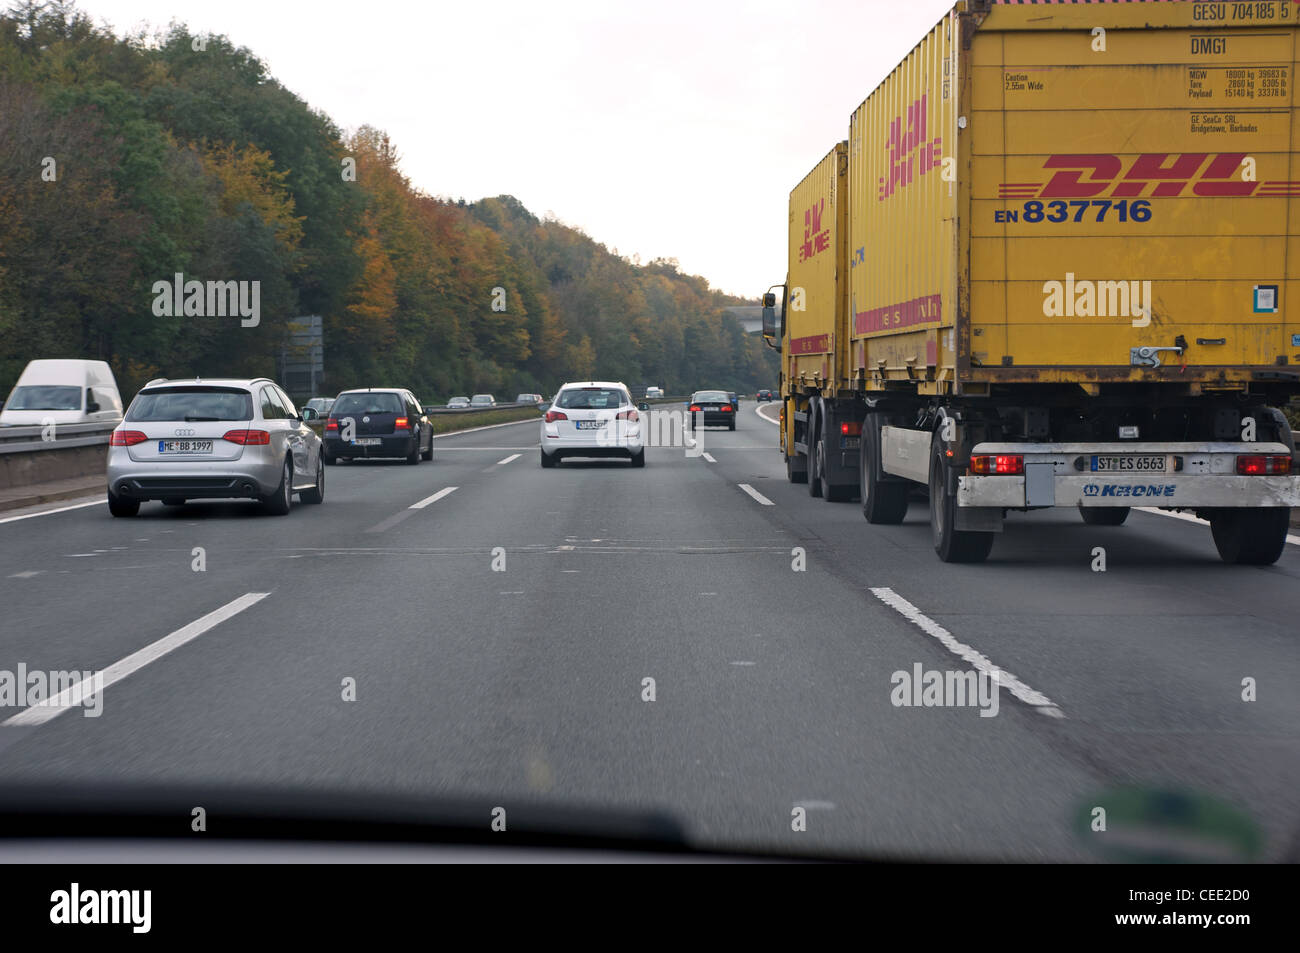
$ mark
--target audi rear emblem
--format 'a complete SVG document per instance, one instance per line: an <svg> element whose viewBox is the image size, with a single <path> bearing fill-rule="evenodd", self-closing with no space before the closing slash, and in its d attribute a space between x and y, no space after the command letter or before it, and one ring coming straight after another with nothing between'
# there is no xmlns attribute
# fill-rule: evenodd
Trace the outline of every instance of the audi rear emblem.
<svg viewBox="0 0 1300 953"><path fill-rule="evenodd" d="M369 416L363 416L362 422L364 423L368 423L371 421L370 420Z"/></svg>
<svg viewBox="0 0 1300 953"><path fill-rule="evenodd" d="M187 437L192 436L196 433L194 429L181 428L175 431L175 435L181 437Z"/></svg>

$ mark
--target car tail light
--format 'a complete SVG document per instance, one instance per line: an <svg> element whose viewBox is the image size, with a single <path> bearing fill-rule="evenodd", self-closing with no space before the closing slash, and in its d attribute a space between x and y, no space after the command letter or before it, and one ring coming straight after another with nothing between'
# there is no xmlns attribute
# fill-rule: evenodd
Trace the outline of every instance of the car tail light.
<svg viewBox="0 0 1300 953"><path fill-rule="evenodd" d="M724 404L721 409L724 412L733 412L733 407L729 404Z"/></svg>
<svg viewBox="0 0 1300 953"><path fill-rule="evenodd" d="M129 430L116 430L112 432L110 439L110 446L129 447L144 442L149 439L145 433L139 431Z"/></svg>
<svg viewBox="0 0 1300 953"><path fill-rule="evenodd" d="M270 433L263 430L241 430L227 431L222 438L226 441L242 445L270 445Z"/></svg>
<svg viewBox="0 0 1300 953"><path fill-rule="evenodd" d="M694 413L701 412L701 408L700 405L692 404L689 408L689 412Z"/></svg>
<svg viewBox="0 0 1300 953"><path fill-rule="evenodd" d="M568 419L566 414L560 411L548 410L544 417L545 422L550 423Z"/></svg>
<svg viewBox="0 0 1300 953"><path fill-rule="evenodd" d="M328 431L337 431L339 428L337 418L330 417L326 423L324 429Z"/></svg>
<svg viewBox="0 0 1300 953"><path fill-rule="evenodd" d="M1023 455L1000 455L979 455L971 457L970 469L973 474L982 475L1023 475L1024 471Z"/></svg>
<svg viewBox="0 0 1300 953"><path fill-rule="evenodd" d="M1288 475L1291 471L1291 457L1287 455L1237 455L1236 460L1236 471L1238 475Z"/></svg>
<svg viewBox="0 0 1300 953"><path fill-rule="evenodd" d="M840 432L842 436L860 436L862 428L861 422L842 422L840 426Z"/></svg>
<svg viewBox="0 0 1300 953"><path fill-rule="evenodd" d="M634 408L617 413L617 419L624 419L633 422L638 421L638 413Z"/></svg>
<svg viewBox="0 0 1300 953"><path fill-rule="evenodd" d="M408 418L403 416L395 417L394 426L395 429L404 429L408 428Z"/></svg>

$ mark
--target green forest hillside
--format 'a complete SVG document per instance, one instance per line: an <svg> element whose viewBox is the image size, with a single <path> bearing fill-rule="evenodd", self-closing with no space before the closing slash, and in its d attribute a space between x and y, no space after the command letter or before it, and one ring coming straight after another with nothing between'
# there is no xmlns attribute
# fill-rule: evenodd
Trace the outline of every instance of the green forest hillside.
<svg viewBox="0 0 1300 953"><path fill-rule="evenodd" d="M401 384L428 398L487 391L509 398L521 391L551 392L560 381L596 375L683 392L705 384L748 391L776 383L776 356L722 310L745 301L713 291L703 278L681 274L672 259L633 264L577 229L533 215L509 194L470 203L437 198L414 186L402 172L397 149L383 132L365 126L347 135L274 79L252 52L220 36L194 36L175 23L163 34L116 38L69 4L28 2L0 14L0 393L5 393L27 361L39 357L97 357L111 362L126 397L152 376L273 375L288 322L301 314L323 316L327 392L365 384ZM177 275L202 282L260 282L260 320L247 328L238 317L158 316L155 285Z"/></svg>

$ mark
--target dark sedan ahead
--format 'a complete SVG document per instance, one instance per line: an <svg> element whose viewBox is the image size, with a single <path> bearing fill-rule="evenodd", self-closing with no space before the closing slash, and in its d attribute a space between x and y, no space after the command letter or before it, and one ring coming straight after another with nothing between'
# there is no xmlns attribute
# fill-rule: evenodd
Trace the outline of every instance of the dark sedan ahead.
<svg viewBox="0 0 1300 953"><path fill-rule="evenodd" d="M324 426L324 457L327 464L359 457L402 457L411 465L433 458L433 428L423 408L410 391L396 388L371 388L343 392L338 395Z"/></svg>
<svg viewBox="0 0 1300 953"><path fill-rule="evenodd" d="M688 406L691 430L699 426L726 426L731 430L736 430L736 414L728 392L717 390L702 390L694 393Z"/></svg>

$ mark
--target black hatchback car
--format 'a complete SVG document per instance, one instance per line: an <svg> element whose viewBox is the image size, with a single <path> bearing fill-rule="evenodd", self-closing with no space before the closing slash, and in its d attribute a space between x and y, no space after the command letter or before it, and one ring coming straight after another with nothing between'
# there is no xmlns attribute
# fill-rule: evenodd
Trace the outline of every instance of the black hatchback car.
<svg viewBox="0 0 1300 953"><path fill-rule="evenodd" d="M341 392L335 400L323 429L323 451L326 464L361 457L402 457L411 465L433 458L433 427L422 406L409 390L394 388L368 388Z"/></svg>
<svg viewBox="0 0 1300 953"><path fill-rule="evenodd" d="M760 402L767 402L773 400L773 392L769 389L761 389L757 391L756 400Z"/></svg>

